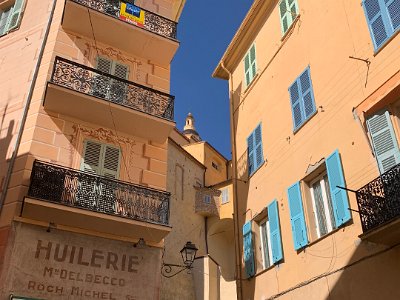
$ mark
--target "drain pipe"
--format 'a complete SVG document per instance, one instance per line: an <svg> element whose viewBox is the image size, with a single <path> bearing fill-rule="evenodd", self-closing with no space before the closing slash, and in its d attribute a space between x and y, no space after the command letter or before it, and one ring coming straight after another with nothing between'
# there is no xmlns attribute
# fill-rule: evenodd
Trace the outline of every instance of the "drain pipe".
<svg viewBox="0 0 400 300"><path fill-rule="evenodd" d="M239 234L240 230L239 225L238 200L237 181L237 162L236 139L236 133L234 121L234 103L233 99L234 95L233 86L233 78L232 74L225 66L223 61L221 61L221 67L228 73L229 77L229 81L230 89L229 93L230 109L230 122L231 130L232 152L232 177L234 200L234 211L233 215L234 221L235 252L236 268L236 273L237 275L236 280L237 294L238 300L243 300L242 285L242 272L240 250L240 245Z"/></svg>
<svg viewBox="0 0 400 300"><path fill-rule="evenodd" d="M7 193L10 180L12 172L15 162L21 141L22 136L28 113L32 97L36 82L44 51L47 41L55 10L57 0L53 0L52 8L48 19L47 26L35 68L31 84L30 85L21 120L16 141L15 142L14 149L9 164L2 192L0 198L0 215L2 210Z"/></svg>

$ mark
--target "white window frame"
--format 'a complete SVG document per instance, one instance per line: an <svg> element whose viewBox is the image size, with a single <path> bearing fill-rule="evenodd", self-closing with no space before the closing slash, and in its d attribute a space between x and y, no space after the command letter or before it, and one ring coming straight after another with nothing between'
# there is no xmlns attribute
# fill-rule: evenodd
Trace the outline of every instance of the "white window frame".
<svg viewBox="0 0 400 300"><path fill-rule="evenodd" d="M273 261L271 245L270 234L270 227L268 218L264 218L259 224L260 234L261 248L263 264L263 268L266 269L272 266L273 265L272 261ZM264 241L265 237L266 239L267 237L267 242L268 250L267 248L269 260L269 265L265 264L267 263L265 256ZM266 237L264 236L263 227L265 223L265 227Z"/></svg>
<svg viewBox="0 0 400 300"><path fill-rule="evenodd" d="M249 48L245 55L243 62L244 66L244 76L245 86L246 88L250 86L256 77L258 73L257 64L257 52L256 45L254 42ZM247 72L246 71L246 64L245 62L248 55L249 57L249 70L250 74L249 81L248 83L246 77ZM255 71L253 75L253 67L252 69L253 64L251 62L250 57L251 59L250 53L251 55L251 50L254 46L254 67Z"/></svg>
<svg viewBox="0 0 400 300"><path fill-rule="evenodd" d="M316 205L313 186L317 183L319 182L319 183L321 187L321 191L324 209L326 223L327 225L327 234L333 231L336 228L333 228L333 220L331 219L331 215L329 210L329 206L327 192L331 193L329 192L331 191L326 191L326 185L324 177L328 178L326 172L324 172L324 173L320 175L312 181L310 183L310 191L312 203L314 218L315 223L316 225L316 229L317 237L320 238L325 235L321 235L321 230L319 224ZM331 198L330 196L331 200L332 202L332 196Z"/></svg>
<svg viewBox="0 0 400 300"><path fill-rule="evenodd" d="M225 188L221 190L221 204L224 204L229 203L229 192L228 188ZM225 195L225 202L224 199L224 193Z"/></svg>

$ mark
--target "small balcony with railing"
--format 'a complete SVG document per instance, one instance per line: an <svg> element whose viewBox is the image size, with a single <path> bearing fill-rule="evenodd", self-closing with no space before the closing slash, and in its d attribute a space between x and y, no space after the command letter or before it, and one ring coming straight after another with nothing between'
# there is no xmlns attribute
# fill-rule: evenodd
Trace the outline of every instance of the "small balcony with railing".
<svg viewBox="0 0 400 300"><path fill-rule="evenodd" d="M75 62L74 62L56 56L52 73L47 86L43 105L44 109L113 129L135 136L140 136L163 144L175 125L174 120L174 97L166 93L117 77Z"/></svg>
<svg viewBox="0 0 400 300"><path fill-rule="evenodd" d="M66 0L62 21L62 25L65 30L70 31L112 46L120 49L129 53L133 53L141 57L145 57L162 65L169 65L180 43L177 40L177 23L157 14L134 5L131 1L109 0Z"/></svg>
<svg viewBox="0 0 400 300"><path fill-rule="evenodd" d="M21 217L51 224L56 227L60 225L121 237L136 239L142 238L146 241L158 243L170 232L169 219L169 211L170 193L126 182L52 164L39 161L35 161L33 166L28 194L24 200Z"/></svg>
<svg viewBox="0 0 400 300"><path fill-rule="evenodd" d="M400 241L400 163L384 173L358 190L356 191L356 195L363 232L360 238L377 243L389 245L394 245Z"/></svg>

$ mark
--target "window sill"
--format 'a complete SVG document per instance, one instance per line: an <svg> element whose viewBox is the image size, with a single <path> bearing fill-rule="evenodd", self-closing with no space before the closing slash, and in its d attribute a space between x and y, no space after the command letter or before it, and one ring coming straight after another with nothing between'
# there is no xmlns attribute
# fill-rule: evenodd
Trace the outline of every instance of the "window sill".
<svg viewBox="0 0 400 300"><path fill-rule="evenodd" d="M253 278L260 276L274 268L278 266L280 262L281 263L282 263L282 259L281 261L266 268L260 271L253 276Z"/></svg>
<svg viewBox="0 0 400 300"><path fill-rule="evenodd" d="M295 134L309 122L318 112L318 109L316 109L314 113L309 116L308 119L307 119L298 127L293 129L293 134Z"/></svg>
<svg viewBox="0 0 400 300"><path fill-rule="evenodd" d="M282 42L288 38L290 36L293 31L296 24L300 18L300 14L298 14L286 31L283 35L281 39L281 43Z"/></svg>
<svg viewBox="0 0 400 300"><path fill-rule="evenodd" d="M250 83L247 85L243 93L245 95L250 91L255 84L256 81L258 81L259 73L257 72Z"/></svg>
<svg viewBox="0 0 400 300"><path fill-rule="evenodd" d="M394 38L400 33L400 28L395 31L397 32L395 32L378 48L374 50L374 54L373 55L374 57L378 55Z"/></svg>

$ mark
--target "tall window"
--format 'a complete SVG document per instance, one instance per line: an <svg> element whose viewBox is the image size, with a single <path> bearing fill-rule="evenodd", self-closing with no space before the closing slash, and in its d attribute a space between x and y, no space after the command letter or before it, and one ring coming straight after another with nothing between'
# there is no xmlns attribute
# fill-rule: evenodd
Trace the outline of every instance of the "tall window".
<svg viewBox="0 0 400 300"><path fill-rule="evenodd" d="M221 204L224 204L229 202L229 197L228 188L226 188L222 190L221 193Z"/></svg>
<svg viewBox="0 0 400 300"><path fill-rule="evenodd" d="M289 88L290 99L291 103L292 110L292 114L294 126L294 132L298 129L309 119L316 113L316 108L312 83L310 73L310 68L308 67L302 73L294 82Z"/></svg>
<svg viewBox="0 0 400 300"><path fill-rule="evenodd" d="M303 194L300 181L289 187L287 191L291 223L292 232L295 250L298 250L308 245L309 241L309 235L311 236L311 240L322 237L331 231L347 223L351 218L347 193L343 188L346 188L340 156L337 149L325 159L325 163L317 168L314 172L318 172L311 182L303 182L304 190L305 195ZM305 207L309 213L307 220L304 211ZM307 188L309 189L310 198L308 197ZM314 176L312 172L309 176Z"/></svg>
<svg viewBox="0 0 400 300"><path fill-rule="evenodd" d="M269 234L269 222L266 218L260 223L260 227L261 247L262 252L263 268L265 269L271 266L272 259L272 255L271 244Z"/></svg>
<svg viewBox="0 0 400 300"><path fill-rule="evenodd" d="M371 35L374 45L375 50L379 49L392 35L400 29L400 0L363 0L363 5L367 21Z"/></svg>
<svg viewBox="0 0 400 300"><path fill-rule="evenodd" d="M24 6L25 2L24 0L16 0L13 6L8 7L2 10L0 8L0 35L3 35L16 28L19 26L23 13Z"/></svg>
<svg viewBox="0 0 400 300"><path fill-rule="evenodd" d="M116 179L119 177L120 161L120 149L116 147L106 144L99 143L94 141L87 140L84 144L83 154L82 159L81 166L81 170L110 178Z"/></svg>
<svg viewBox="0 0 400 300"><path fill-rule="evenodd" d="M282 0L279 5L279 7L281 26L282 34L284 35L290 27L296 18L298 14L298 7L297 0Z"/></svg>
<svg viewBox="0 0 400 300"><path fill-rule="evenodd" d="M328 176L325 174L312 182L310 189L312 201L313 210L314 214L316 227L316 231L318 238L325 235L335 229L336 225L333 213L333 208L329 184Z"/></svg>
<svg viewBox="0 0 400 300"><path fill-rule="evenodd" d="M245 74L246 88L252 82L255 77L257 73L256 58L256 54L255 45L253 44L245 56L244 61L245 70Z"/></svg>
<svg viewBox="0 0 400 300"><path fill-rule="evenodd" d="M248 153L248 174L251 175L264 163L263 152L262 141L261 122L249 136L247 139Z"/></svg>

